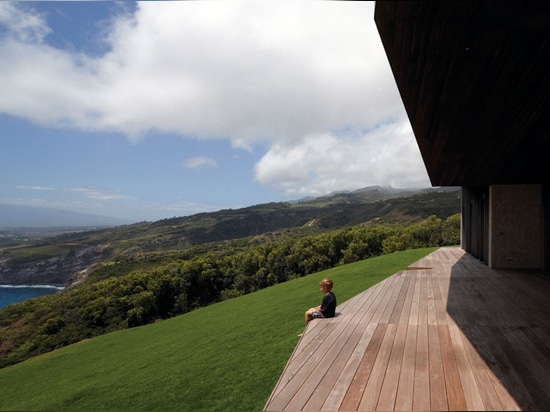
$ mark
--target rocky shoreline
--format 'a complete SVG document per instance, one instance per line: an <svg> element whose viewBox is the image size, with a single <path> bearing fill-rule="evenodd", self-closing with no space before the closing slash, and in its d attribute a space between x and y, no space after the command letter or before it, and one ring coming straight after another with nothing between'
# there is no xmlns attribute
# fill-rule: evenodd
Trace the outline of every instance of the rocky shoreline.
<svg viewBox="0 0 550 412"><path fill-rule="evenodd" d="M10 259L4 257L0 262L0 284L5 285L42 285L48 285L62 287L67 287L82 282L93 265L105 258L105 252L108 246L107 243L97 245L84 247L75 252L73 252L43 260L35 261L28 263L10 265Z"/></svg>

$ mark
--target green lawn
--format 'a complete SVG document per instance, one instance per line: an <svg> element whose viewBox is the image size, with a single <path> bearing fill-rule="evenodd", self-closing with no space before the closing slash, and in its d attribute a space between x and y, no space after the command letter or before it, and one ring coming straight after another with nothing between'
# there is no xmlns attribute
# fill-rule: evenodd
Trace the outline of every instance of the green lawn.
<svg viewBox="0 0 550 412"><path fill-rule="evenodd" d="M142 327L112 333L67 347L0 370L0 410L91 410L202 411L257 411L262 409L299 339L297 335L303 330L303 312L308 308L319 304L322 297L317 283L325 276L334 280L334 292L341 303L436 249L428 248L407 251L374 258L339 267L271 287L255 293L220 303L168 320Z"/></svg>

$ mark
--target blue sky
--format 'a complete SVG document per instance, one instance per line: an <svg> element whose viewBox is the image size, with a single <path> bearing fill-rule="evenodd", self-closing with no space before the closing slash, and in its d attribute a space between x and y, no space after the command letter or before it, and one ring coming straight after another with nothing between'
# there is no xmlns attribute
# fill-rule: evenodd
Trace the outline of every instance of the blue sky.
<svg viewBox="0 0 550 412"><path fill-rule="evenodd" d="M373 21L373 2L276 1L110 2L0 2L0 204L48 207L142 221L326 194L340 190L353 190L372 185L412 188L426 187L430 184Z"/></svg>

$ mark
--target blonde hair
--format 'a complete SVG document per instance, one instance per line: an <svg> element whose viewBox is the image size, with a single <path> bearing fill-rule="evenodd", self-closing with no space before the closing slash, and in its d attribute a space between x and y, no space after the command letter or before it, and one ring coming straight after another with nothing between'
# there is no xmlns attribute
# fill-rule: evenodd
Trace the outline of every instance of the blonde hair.
<svg viewBox="0 0 550 412"><path fill-rule="evenodd" d="M320 286L325 287L326 287L327 290L331 291L333 287L333 283L332 280L328 279L329 278L325 278L320 282Z"/></svg>

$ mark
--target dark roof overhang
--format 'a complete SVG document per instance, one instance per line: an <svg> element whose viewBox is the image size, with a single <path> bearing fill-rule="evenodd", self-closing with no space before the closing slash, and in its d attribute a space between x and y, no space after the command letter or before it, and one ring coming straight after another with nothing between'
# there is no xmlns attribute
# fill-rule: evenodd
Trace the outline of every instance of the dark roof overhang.
<svg viewBox="0 0 550 412"><path fill-rule="evenodd" d="M399 90L432 183L436 186L487 186L491 184L549 183L550 129L550 2L528 1L515 2L503 1L382 1L375 4L375 20Z"/></svg>

